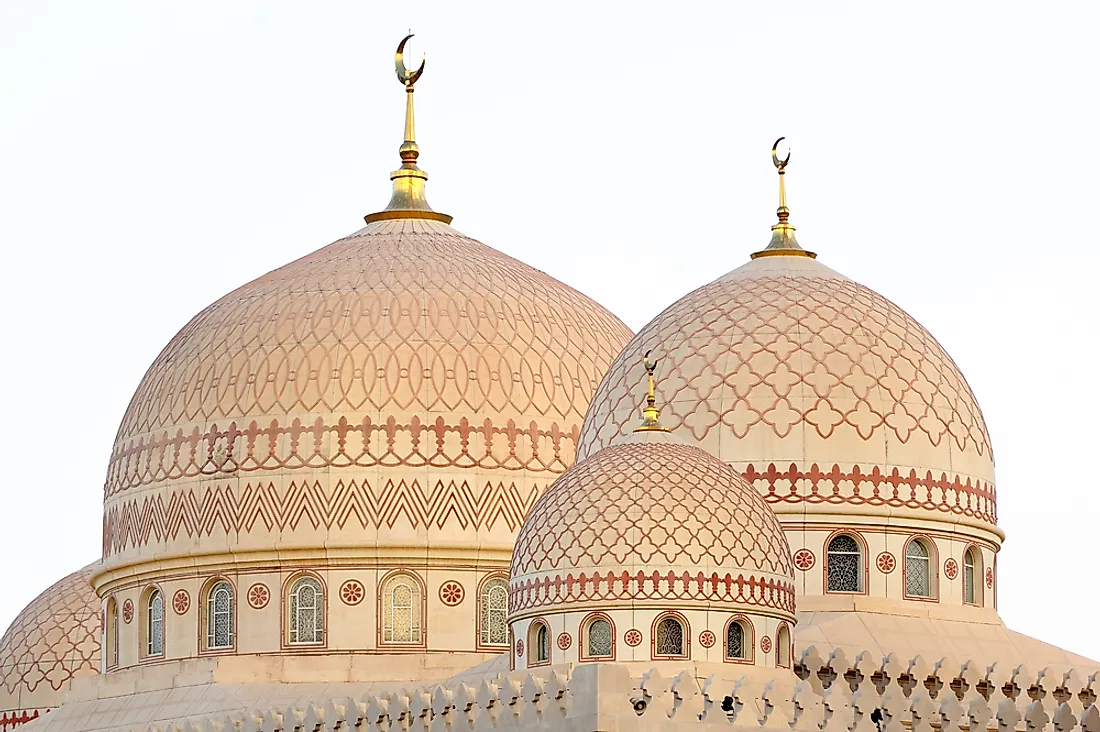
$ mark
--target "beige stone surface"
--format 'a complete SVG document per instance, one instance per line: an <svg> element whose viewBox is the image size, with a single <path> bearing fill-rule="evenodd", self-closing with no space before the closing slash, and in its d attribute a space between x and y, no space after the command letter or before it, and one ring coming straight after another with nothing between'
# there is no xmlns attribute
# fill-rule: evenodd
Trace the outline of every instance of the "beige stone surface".
<svg viewBox="0 0 1100 732"><path fill-rule="evenodd" d="M796 650L800 652L811 646L826 655L834 649L842 649L852 658L865 649L878 656L894 653L901 657L921 656L931 663L945 656L960 661L970 659L979 664L998 663L1011 668L1023 664L1035 672L1049 666L1060 668L1075 667L1086 673L1100 671L1100 663L1008 629L994 611L988 611L962 619L952 619L879 606L877 613L869 610L799 612L795 635Z"/></svg>
<svg viewBox="0 0 1100 732"><path fill-rule="evenodd" d="M103 566L93 579L100 595L139 605L154 583L168 599L165 659L202 656L204 591L213 577L224 577L234 585L238 636L229 653L289 653L287 587L296 572L311 572L324 587L325 634L319 650L372 653L382 650L378 589L388 573L401 570L417 588L423 627L419 640L392 652L479 653L476 593L484 580L507 569L515 534L540 492L573 462L576 438L591 393L630 333L620 321L587 297L546 275L436 221L412 218L380 221L241 287L197 314L163 350L142 380L121 423L105 485ZM141 621L122 630L121 667L140 664ZM261 585L268 602L255 604L250 592Z"/></svg>
<svg viewBox="0 0 1100 732"><path fill-rule="evenodd" d="M43 592L21 611L0 640L0 725L27 712L41 711L59 706L75 679L100 672L102 619L99 600L88 582L96 562L61 579Z"/></svg>

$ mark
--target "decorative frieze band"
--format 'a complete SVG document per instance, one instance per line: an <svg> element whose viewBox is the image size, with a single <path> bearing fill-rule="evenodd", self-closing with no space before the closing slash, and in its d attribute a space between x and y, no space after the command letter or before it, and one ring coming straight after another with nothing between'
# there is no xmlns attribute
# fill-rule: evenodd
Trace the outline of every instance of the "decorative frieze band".
<svg viewBox="0 0 1100 732"><path fill-rule="evenodd" d="M428 423L415 416L405 424L392 417L378 423L367 416L354 423L343 417L331 425L319 416L310 425L296 418L287 426L274 419L264 428L255 420L242 430L235 421L223 429L213 424L203 433L197 426L185 433L183 429L140 438L116 449L110 461L105 488L105 498L127 490L170 480L261 471L337 467L454 467L561 473L573 463L579 425L564 429L555 423L543 430L533 422L523 428L510 419L502 427L487 418L475 425L465 418L449 425L442 416Z"/></svg>
<svg viewBox="0 0 1100 732"><path fill-rule="evenodd" d="M590 576L582 572L576 576L571 573L513 582L509 594L510 615L534 608L551 607L567 603L631 601L710 602L735 603L769 608L793 614L795 610L795 588L791 582L751 576L712 573L708 575L701 572L676 574L670 571L664 574L655 571L648 573L640 570L633 574L629 572L599 574L598 570Z"/></svg>

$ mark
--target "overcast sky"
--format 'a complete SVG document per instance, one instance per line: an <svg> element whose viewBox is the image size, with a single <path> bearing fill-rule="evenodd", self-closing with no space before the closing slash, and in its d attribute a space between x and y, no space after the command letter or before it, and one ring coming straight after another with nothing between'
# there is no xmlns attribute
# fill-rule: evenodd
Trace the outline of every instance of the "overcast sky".
<svg viewBox="0 0 1100 732"><path fill-rule="evenodd" d="M4 485L0 490L0 629L45 586L100 555L102 486L113 437L131 394L156 354L194 313L234 287L361 227L362 215L385 207L401 138L404 95L393 73L393 47L410 26L417 35L407 50L429 59L417 93L418 134L432 207L455 216L455 227L582 290L637 329L682 294L740 265L768 240L777 197L769 146L781 134L790 140L789 201L799 240L826 264L893 299L937 336L965 373L988 420L997 462L1000 522L1008 537L999 559L1000 612L1011 627L1099 660L1098 591L1100 354L1095 309L1099 255L1092 215L1098 199L1097 3L1001 3L675 2L644 4L507 2L55 2L0 2L0 243L2 247Z"/></svg>

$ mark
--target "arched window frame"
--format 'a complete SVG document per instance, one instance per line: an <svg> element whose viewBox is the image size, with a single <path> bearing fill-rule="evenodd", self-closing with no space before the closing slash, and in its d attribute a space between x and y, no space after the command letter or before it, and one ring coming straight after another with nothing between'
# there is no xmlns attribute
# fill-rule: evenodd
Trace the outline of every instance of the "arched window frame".
<svg viewBox="0 0 1100 732"><path fill-rule="evenodd" d="M785 622L781 622L777 628L775 638L775 652L776 666L779 668L791 668L791 663L793 655L792 638L789 626Z"/></svg>
<svg viewBox="0 0 1100 732"><path fill-rule="evenodd" d="M285 581L282 593L283 644L284 648L298 648L302 647L323 648L327 646L328 634L328 621L327 617L328 597L328 592L326 584L320 576L312 572L298 572L293 574ZM308 579L315 582L320 588L318 604L320 625L320 640L300 640L295 637L292 616L296 608L296 600L295 595L301 582Z"/></svg>
<svg viewBox="0 0 1100 732"><path fill-rule="evenodd" d="M670 611L659 614L654 620L651 626L651 658L657 660L666 660L670 659L681 660L690 659L691 651L691 629L686 617L677 612ZM658 628L663 621L670 619L679 621L683 633L682 654L662 654L657 652Z"/></svg>
<svg viewBox="0 0 1100 732"><path fill-rule="evenodd" d="M217 654L235 651L238 633L237 612L238 597L235 584L228 578L223 576L215 576L205 582L200 595L202 599L200 607L199 638L199 647L202 653ZM226 645L212 645L211 640L211 630L214 626L214 592L223 585L227 585L230 593L229 621L230 643Z"/></svg>
<svg viewBox="0 0 1100 732"><path fill-rule="evenodd" d="M140 660L164 658L165 652L167 609L163 590L158 585L152 585L144 589L140 597L139 610L140 614L139 619L140 628L139 639L140 643L139 656ZM159 648L156 643L157 627L159 622ZM155 607L159 603L159 608Z"/></svg>
<svg viewBox="0 0 1100 732"><path fill-rule="evenodd" d="M550 626L544 618L536 618L530 625L528 629L527 653L528 659L527 667L548 665L552 662L553 648ZM540 641L539 635L540 631L545 633L544 655L537 650L543 645Z"/></svg>
<svg viewBox="0 0 1100 732"><path fill-rule="evenodd" d="M939 567L938 552L935 542L925 535L912 535L906 539L902 554L902 585L905 599L929 602L938 602ZM927 596L909 593L909 550L912 542L916 542L923 547L928 554L928 592Z"/></svg>
<svg viewBox="0 0 1100 732"><path fill-rule="evenodd" d="M104 622L104 632L105 636L103 646L105 650L104 657L105 671L117 668L119 664L119 609L116 597L112 595L107 599Z"/></svg>
<svg viewBox="0 0 1100 732"><path fill-rule="evenodd" d="M865 540L859 532L848 529L842 529L834 532L827 537L824 543L823 552L825 560L822 564L822 574L824 593L829 594L856 595L868 595L869 574L868 569L868 548ZM846 536L851 538L856 542L859 553L859 567L857 571L859 586L858 590L837 590L831 589L829 583L830 545L838 536Z"/></svg>
<svg viewBox="0 0 1100 732"><path fill-rule="evenodd" d="M721 639L723 660L728 663L749 664L754 663L755 643L755 629L750 619L746 615L739 614L731 617L724 626ZM744 657L735 657L728 655L728 636L730 627L735 624L740 626L742 631L742 644L745 651Z"/></svg>
<svg viewBox="0 0 1100 732"><path fill-rule="evenodd" d="M585 616L580 624L579 643L579 661L613 661L617 658L616 625L610 616L602 612L593 612ZM610 628L610 655L594 655L590 653L589 632L592 624L599 620L607 622Z"/></svg>
<svg viewBox="0 0 1100 732"><path fill-rule="evenodd" d="M494 573L483 578L478 587L477 597L478 599L476 625L476 649L494 652L500 652L510 647L508 632L509 627L507 619L508 611L508 575L504 573ZM491 643L486 641L487 628L484 627L484 607L489 601L488 593L502 581L505 593L503 613L506 635L505 641L501 643ZM494 609L490 607L489 612L490 623Z"/></svg>
<svg viewBox="0 0 1100 732"><path fill-rule="evenodd" d="M378 585L378 606L377 641L380 646L407 648L426 648L427 624L427 594L425 584L418 574L406 569L395 569L383 576ZM411 626L412 615L410 618L411 640L393 640L396 629L393 625L393 592L401 583L408 586L417 594L410 597L410 608L419 609L419 624L415 627Z"/></svg>
<svg viewBox="0 0 1100 732"><path fill-rule="evenodd" d="M962 581L962 595L964 604L979 607L984 606L985 592L984 567L981 549L975 544L970 544L964 549L963 556ZM970 581L972 585L972 599L967 601L967 568L968 558L972 558L972 564L970 574Z"/></svg>

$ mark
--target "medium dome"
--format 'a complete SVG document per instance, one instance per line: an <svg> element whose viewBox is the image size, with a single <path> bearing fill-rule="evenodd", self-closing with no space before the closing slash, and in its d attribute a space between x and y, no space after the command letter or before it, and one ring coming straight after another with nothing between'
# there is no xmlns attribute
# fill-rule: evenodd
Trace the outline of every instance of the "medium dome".
<svg viewBox="0 0 1100 732"><path fill-rule="evenodd" d="M775 515L748 483L724 463L664 432L638 432L582 461L561 476L536 503L517 538L510 572L512 617L524 617L554 609L601 608L663 602L678 608L719 605L767 608L794 619L793 568L787 541Z"/></svg>
<svg viewBox="0 0 1100 732"><path fill-rule="evenodd" d="M975 398L961 372L933 336L900 308L870 289L805 256L765 256L752 261L677 301L643 328L614 363L595 394L582 432L578 453L581 458L623 438L628 418L638 410L632 389L642 374L637 354L652 347L668 369L659 386L665 422L679 434L743 471L781 517L839 510L876 515L903 515L967 525L990 541L998 541L992 452L987 429Z"/></svg>
<svg viewBox="0 0 1100 732"><path fill-rule="evenodd" d="M63 578L44 591L22 610L0 640L0 727L12 726L60 705L64 694L74 677L99 673L101 649L101 620L100 603L89 582L95 562Z"/></svg>

